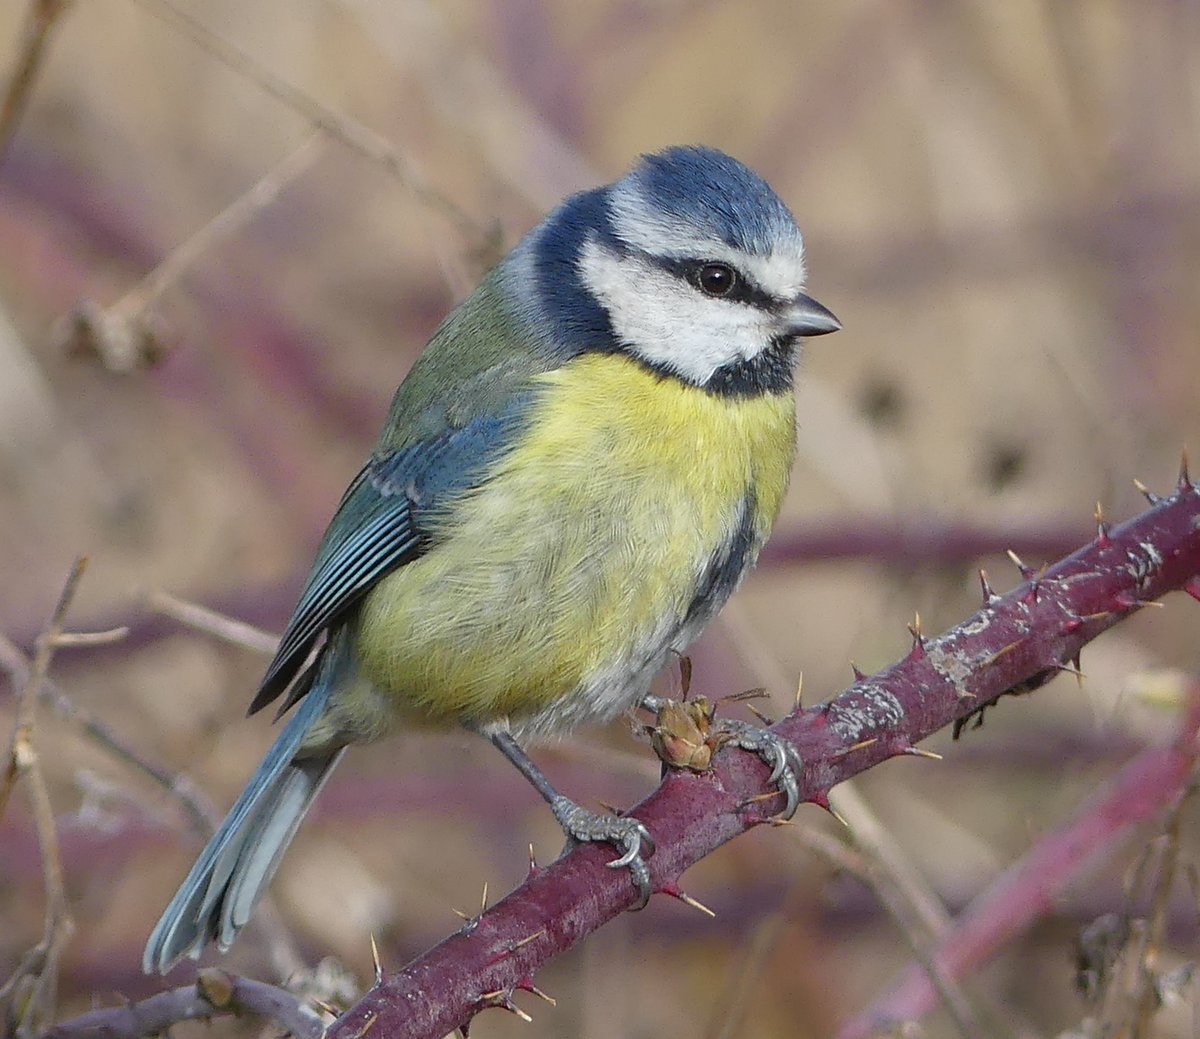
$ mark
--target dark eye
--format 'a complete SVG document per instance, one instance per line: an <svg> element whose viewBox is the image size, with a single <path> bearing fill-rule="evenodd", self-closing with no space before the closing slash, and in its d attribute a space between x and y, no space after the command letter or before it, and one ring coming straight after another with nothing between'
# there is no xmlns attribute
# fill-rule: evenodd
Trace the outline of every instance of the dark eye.
<svg viewBox="0 0 1200 1039"><path fill-rule="evenodd" d="M706 263L698 270L696 278L698 287L709 296L722 297L728 295L736 285L738 276L734 269L724 263Z"/></svg>

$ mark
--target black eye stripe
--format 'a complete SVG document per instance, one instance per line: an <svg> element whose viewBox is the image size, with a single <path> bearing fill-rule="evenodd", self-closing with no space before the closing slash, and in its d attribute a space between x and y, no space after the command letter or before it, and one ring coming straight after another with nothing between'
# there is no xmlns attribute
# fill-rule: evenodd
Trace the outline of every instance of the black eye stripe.
<svg viewBox="0 0 1200 1039"><path fill-rule="evenodd" d="M748 278L745 272L735 265L723 260L709 258L699 259L681 259L661 257L643 252L644 258L653 265L684 281L691 287L696 288L699 283L700 272L707 266L714 264L729 267L736 275L736 281L732 289L724 295L710 297L748 305L769 312L779 311L787 304L768 293Z"/></svg>

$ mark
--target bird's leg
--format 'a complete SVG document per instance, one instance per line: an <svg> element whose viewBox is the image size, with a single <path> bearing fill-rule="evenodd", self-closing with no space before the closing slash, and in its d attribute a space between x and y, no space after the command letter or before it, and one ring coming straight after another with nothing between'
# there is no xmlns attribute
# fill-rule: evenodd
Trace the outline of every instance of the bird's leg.
<svg viewBox="0 0 1200 1039"><path fill-rule="evenodd" d="M789 819L794 815L800 800L799 781L803 766L802 758L792 743L768 729L733 718L715 718L715 706L702 699L684 702L684 706L694 704L700 707L699 711L679 712L679 702L648 694L641 702L642 708L656 715L657 725L650 728L652 741L661 760L670 767L685 767L700 771L707 770L712 754L721 747L733 746L755 754L771 769L769 781L776 785L786 803L776 818ZM681 758L679 748L689 752ZM671 750L671 756L664 756L664 750Z"/></svg>
<svg viewBox="0 0 1200 1039"><path fill-rule="evenodd" d="M656 846L649 832L639 820L591 812L558 792L507 730L489 730L484 733L545 799L568 839L568 844L588 842L605 842L614 846L622 854L606 865L611 868L628 868L640 900L636 908L643 908L648 902L652 891L648 866L643 856L653 855Z"/></svg>

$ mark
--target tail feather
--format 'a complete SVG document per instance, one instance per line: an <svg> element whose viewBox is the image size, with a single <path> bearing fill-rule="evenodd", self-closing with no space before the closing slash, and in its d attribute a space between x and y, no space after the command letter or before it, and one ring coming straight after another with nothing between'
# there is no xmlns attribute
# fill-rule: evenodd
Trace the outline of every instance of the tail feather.
<svg viewBox="0 0 1200 1039"><path fill-rule="evenodd" d="M226 949L249 920L255 906L273 876L305 815L344 752L344 748L330 754L293 763L281 774L272 791L270 799L250 821L235 864L229 873L220 910L220 923L217 940L220 949Z"/></svg>
<svg viewBox="0 0 1200 1039"><path fill-rule="evenodd" d="M324 711L334 683L318 680L278 737L249 783L190 871L150 935L143 957L143 971L165 973L185 955L196 959L208 943L216 940L224 950L246 923L310 805L341 756L344 748L298 760L294 759L307 732Z"/></svg>

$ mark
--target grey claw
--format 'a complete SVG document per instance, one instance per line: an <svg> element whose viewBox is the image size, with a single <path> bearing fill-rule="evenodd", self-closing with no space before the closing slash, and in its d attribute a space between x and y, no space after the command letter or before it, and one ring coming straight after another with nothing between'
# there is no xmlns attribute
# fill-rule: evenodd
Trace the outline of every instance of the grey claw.
<svg viewBox="0 0 1200 1039"><path fill-rule="evenodd" d="M606 864L610 869L627 868L640 897L637 909L645 908L652 892L649 870L644 858L654 855L657 846L647 829L638 819L598 814L590 811L560 795L551 802L552 811L570 841L579 842L603 842L611 844L622 854Z"/></svg>
<svg viewBox="0 0 1200 1039"><path fill-rule="evenodd" d="M770 731L740 720L726 718L717 723L718 728L728 736L725 743L756 754L772 770L768 781L777 786L785 798L785 805L775 818L789 819L793 816L800 802L799 777L803 768L802 758L792 743Z"/></svg>

